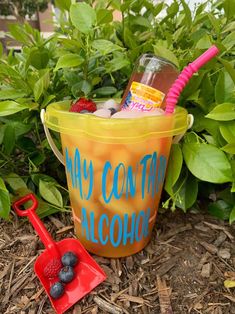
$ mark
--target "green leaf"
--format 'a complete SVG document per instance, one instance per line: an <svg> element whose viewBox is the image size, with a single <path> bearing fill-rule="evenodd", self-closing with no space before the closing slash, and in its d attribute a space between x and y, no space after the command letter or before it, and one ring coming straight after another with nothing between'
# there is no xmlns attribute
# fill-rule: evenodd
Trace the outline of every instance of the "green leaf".
<svg viewBox="0 0 235 314"><path fill-rule="evenodd" d="M235 71L234 67L232 63L224 59L220 58L218 58L219 60L224 66L232 79L235 85Z"/></svg>
<svg viewBox="0 0 235 314"><path fill-rule="evenodd" d="M8 125L4 124L6 125L0 125L0 146L2 144L5 132L6 126Z"/></svg>
<svg viewBox="0 0 235 314"><path fill-rule="evenodd" d="M5 154L9 156L12 152L15 146L15 130L11 124L8 124L5 129L3 141L4 150Z"/></svg>
<svg viewBox="0 0 235 314"><path fill-rule="evenodd" d="M210 204L208 207L208 210L210 214L222 220L225 220L229 218L231 210L231 205L227 204L226 202L222 200L219 200L215 202Z"/></svg>
<svg viewBox="0 0 235 314"><path fill-rule="evenodd" d="M48 203L43 201L44 200L38 199L38 207L36 211L37 214L41 219L54 214L60 212L60 209L53 206Z"/></svg>
<svg viewBox="0 0 235 314"><path fill-rule="evenodd" d="M41 96L47 89L49 85L50 81L50 75L48 71L46 73L41 76L39 80L35 83L34 88L34 96L36 101L38 101Z"/></svg>
<svg viewBox="0 0 235 314"><path fill-rule="evenodd" d="M27 187L27 186L23 179L18 175L15 173L11 173L4 178L4 179L7 183L11 187L13 191L18 191L16 190L25 189L26 191Z"/></svg>
<svg viewBox="0 0 235 314"><path fill-rule="evenodd" d="M212 45L211 42L210 38L208 34L205 34L197 43L195 47L195 48L202 49L207 49Z"/></svg>
<svg viewBox="0 0 235 314"><path fill-rule="evenodd" d="M109 86L104 86L106 87L102 87L94 90L93 93L93 94L98 95L104 96L111 95L117 92L117 89L115 87Z"/></svg>
<svg viewBox="0 0 235 314"><path fill-rule="evenodd" d="M56 71L61 68L74 67L81 65L84 61L84 60L80 55L69 53L70 54L66 54L60 57L58 61L54 70L55 71Z"/></svg>
<svg viewBox="0 0 235 314"><path fill-rule="evenodd" d="M230 50L235 44L235 31L233 31L233 32L226 36L224 40L223 39L222 44L227 48L225 49Z"/></svg>
<svg viewBox="0 0 235 314"><path fill-rule="evenodd" d="M220 128L220 132L223 137L228 143L235 142L235 123L233 122L223 122L222 124L221 122Z"/></svg>
<svg viewBox="0 0 235 314"><path fill-rule="evenodd" d="M39 182L39 190L40 194L45 200L54 205L58 206L62 208L63 206L63 200L60 191L55 187L54 183L41 180Z"/></svg>
<svg viewBox="0 0 235 314"><path fill-rule="evenodd" d="M113 18L112 12L110 10L104 9L98 9L96 13L97 17L97 24L99 25L106 24L112 22Z"/></svg>
<svg viewBox="0 0 235 314"><path fill-rule="evenodd" d="M154 7L154 12L153 13L155 17L162 11L165 6L164 2L161 2Z"/></svg>
<svg viewBox="0 0 235 314"><path fill-rule="evenodd" d="M234 1L232 0L225 0L221 3L223 3L224 10L228 20L231 18L233 19L235 15L235 10Z"/></svg>
<svg viewBox="0 0 235 314"><path fill-rule="evenodd" d="M217 105L210 113L206 115L206 118L208 118L219 121L227 121L234 120L235 118L235 103L222 103L224 104Z"/></svg>
<svg viewBox="0 0 235 314"><path fill-rule="evenodd" d="M16 102L12 101L4 101L0 102L0 116L5 116L10 115L16 113L25 109L29 109L30 107L30 105L28 104L20 104Z"/></svg>
<svg viewBox="0 0 235 314"><path fill-rule="evenodd" d="M55 0L55 4L57 8L58 7L60 10L65 10L69 11L71 3L71 0Z"/></svg>
<svg viewBox="0 0 235 314"><path fill-rule="evenodd" d="M79 82L72 86L71 90L73 95L75 98L80 96L81 94L81 92L86 96L90 93L92 89L92 85L90 84L91 83L85 80L83 80Z"/></svg>
<svg viewBox="0 0 235 314"><path fill-rule="evenodd" d="M235 142L233 143L231 143L227 144L221 148L222 150L230 154L235 154Z"/></svg>
<svg viewBox="0 0 235 314"><path fill-rule="evenodd" d="M225 154L221 150L214 146L209 144L201 143L183 143L183 153L186 164L188 168L194 176L204 181L215 183L223 183L232 181L231 167L229 162Z"/></svg>
<svg viewBox="0 0 235 314"><path fill-rule="evenodd" d="M179 5L175 0L167 9L167 17L174 17L179 11Z"/></svg>
<svg viewBox="0 0 235 314"><path fill-rule="evenodd" d="M102 39L99 39L92 42L92 47L97 50L103 55L106 55L113 52L118 50L122 50L123 48L117 45L112 43L111 41Z"/></svg>
<svg viewBox="0 0 235 314"><path fill-rule="evenodd" d="M232 182L231 192L234 193L235 191L235 159L231 159L230 161L232 172L233 181Z"/></svg>
<svg viewBox="0 0 235 314"><path fill-rule="evenodd" d="M188 27L191 27L192 22L192 18L191 11L189 7L184 0L180 0L181 4L182 3L184 10L185 17L186 23Z"/></svg>
<svg viewBox="0 0 235 314"><path fill-rule="evenodd" d="M219 20L211 13L209 13L207 14L210 21L214 29L216 34L220 34L220 20Z"/></svg>
<svg viewBox="0 0 235 314"><path fill-rule="evenodd" d="M130 48L130 50L133 50L138 47L137 38L133 36L133 34L129 28L125 27L124 30L124 43L126 47Z"/></svg>
<svg viewBox="0 0 235 314"><path fill-rule="evenodd" d="M56 180L53 178L49 176L44 174L39 174L40 173L36 174L31 174L31 178L34 184L39 187L39 184L40 180L45 182L52 183L55 185L57 184Z"/></svg>
<svg viewBox="0 0 235 314"><path fill-rule="evenodd" d="M117 71L125 67L130 65L130 64L129 60L128 60L123 57L116 57L118 58L114 58L106 63L106 68L109 73Z"/></svg>
<svg viewBox="0 0 235 314"><path fill-rule="evenodd" d="M24 136L25 137L20 137L17 141L16 143L19 149L20 148L22 151L27 152L34 152L38 149L37 148L35 144L31 138Z"/></svg>
<svg viewBox="0 0 235 314"><path fill-rule="evenodd" d="M157 44L153 46L154 48L154 53L159 56L162 57L163 57L167 59L173 63L178 67L179 67L179 63L177 58L174 53L170 50L161 45Z"/></svg>
<svg viewBox="0 0 235 314"><path fill-rule="evenodd" d="M165 184L165 189L168 193L168 194L172 196L173 194L173 187L177 180L178 180L181 170L183 161L183 157L181 149L179 144L173 144L171 148L170 156L169 159L168 164L166 177Z"/></svg>
<svg viewBox="0 0 235 314"><path fill-rule="evenodd" d="M9 23L8 27L11 35L12 35L12 37L18 41L27 45L29 44L29 37L25 32L22 27L22 26L15 23Z"/></svg>
<svg viewBox="0 0 235 314"><path fill-rule="evenodd" d="M229 223L232 224L235 220L235 205L230 213L229 219Z"/></svg>
<svg viewBox="0 0 235 314"><path fill-rule="evenodd" d="M228 32L235 30L235 21L232 21L231 23L224 25L224 27L222 33L222 34Z"/></svg>
<svg viewBox="0 0 235 314"><path fill-rule="evenodd" d="M70 8L70 17L73 25L81 32L86 34L90 31L92 30L92 26L95 24L96 20L96 13L94 9L89 5L83 2L81 3L72 4Z"/></svg>
<svg viewBox="0 0 235 314"><path fill-rule="evenodd" d="M42 69L46 68L47 65L49 61L49 54L46 50L42 50L41 48L41 51L37 49L38 50L32 50L27 61L28 65L30 65L30 64L37 69Z"/></svg>
<svg viewBox="0 0 235 314"><path fill-rule="evenodd" d="M37 166L41 165L45 162L46 158L45 154L41 152L38 149L37 151L33 151L35 152L30 153L30 155L29 159L32 164L37 167Z"/></svg>
<svg viewBox="0 0 235 314"><path fill-rule="evenodd" d="M10 88L11 89L4 89L0 90L0 100L15 99L20 98L26 96L26 93L23 91L18 90Z"/></svg>
<svg viewBox="0 0 235 314"><path fill-rule="evenodd" d="M189 208L196 202L198 193L198 183L196 178L189 174L184 182L182 186L181 184L181 188L179 191L175 202L177 207L181 208L185 213L188 208Z"/></svg>
<svg viewBox="0 0 235 314"><path fill-rule="evenodd" d="M0 180L0 217L5 218L3 219L7 219L9 218L10 208L10 198L8 190L7 190L4 182L1 177Z"/></svg>
<svg viewBox="0 0 235 314"><path fill-rule="evenodd" d="M147 28L151 28L151 25L148 19L142 16L136 16L131 20L131 24L136 25L143 26Z"/></svg>
<svg viewBox="0 0 235 314"><path fill-rule="evenodd" d="M0 59L2 57L3 53L3 47L1 43L0 44Z"/></svg>
<svg viewBox="0 0 235 314"><path fill-rule="evenodd" d="M235 100L235 85L229 73L225 72L220 72L218 79L216 83L215 90L215 97L216 103L234 102Z"/></svg>

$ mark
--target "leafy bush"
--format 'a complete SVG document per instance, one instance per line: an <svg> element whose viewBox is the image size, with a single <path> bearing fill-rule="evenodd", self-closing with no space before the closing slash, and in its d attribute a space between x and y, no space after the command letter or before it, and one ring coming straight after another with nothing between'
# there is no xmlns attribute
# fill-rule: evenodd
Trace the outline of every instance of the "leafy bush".
<svg viewBox="0 0 235 314"><path fill-rule="evenodd" d="M148 0L139 1L127 0L122 5L120 0L106 1L96 1L95 9L90 6L89 1L71 4L71 0L57 0L56 4L62 10L54 36L44 40L38 31L33 29L27 23L22 27L14 24L10 28L10 35L22 44L22 52L14 55L12 51L0 61L0 139L1 146L0 215L6 219L9 215L11 201L30 190L36 193L40 198L39 215L44 216L60 210L67 210L68 195L63 187L65 183L64 170L55 159L45 139L39 117L40 110L52 102L64 99L73 99L84 95L95 98L104 97L120 97L129 79L133 64L140 53L153 52L172 61L181 69L214 43L220 48L220 56L208 64L193 77L180 98L179 105L186 107L188 111L194 115L195 121L192 129L185 136L181 143L173 145L169 162L169 169L164 188L170 197L165 199L164 206L173 210L178 206L185 211L192 206L196 207L210 200L209 211L221 219L230 219L231 224L235 219L234 195L235 189L235 71L234 67L235 25L235 8L232 0L213 1L198 5L192 13L185 1L175 1L170 5L162 3L155 6ZM123 21L113 21L113 9L121 11ZM56 141L59 147L58 137L54 135Z"/></svg>

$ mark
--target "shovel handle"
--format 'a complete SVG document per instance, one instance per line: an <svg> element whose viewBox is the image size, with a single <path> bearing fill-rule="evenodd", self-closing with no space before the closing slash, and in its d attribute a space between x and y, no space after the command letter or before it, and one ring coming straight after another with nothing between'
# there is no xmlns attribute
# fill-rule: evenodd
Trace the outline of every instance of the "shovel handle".
<svg viewBox="0 0 235 314"><path fill-rule="evenodd" d="M35 196L32 193L25 196L13 203L13 208L17 214L19 216L23 217L27 216L33 226L35 230L38 234L46 249L48 249L53 252L51 252L51 253L58 256L58 251L55 243L42 222L39 218L35 211L36 210L38 206L38 202ZM32 203L32 204L28 209L22 210L21 207L23 205L29 201L33 202Z"/></svg>

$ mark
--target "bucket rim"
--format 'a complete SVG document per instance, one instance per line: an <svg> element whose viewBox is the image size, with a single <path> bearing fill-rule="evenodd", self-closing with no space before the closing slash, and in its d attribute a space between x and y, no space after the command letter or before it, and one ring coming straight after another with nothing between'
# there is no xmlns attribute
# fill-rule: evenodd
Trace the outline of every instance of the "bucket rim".
<svg viewBox="0 0 235 314"><path fill-rule="evenodd" d="M135 127L135 125L139 124L156 123L156 124L164 119L167 124L175 121L179 119L182 120L181 123L177 123L167 130L156 131L149 131L143 134L135 135L126 134L128 139L132 140L134 139L138 140L146 138L153 135L157 136L161 135L163 137L173 136L181 134L185 132L187 128L187 117L188 113L186 109L176 105L175 112L169 115L151 116L147 116L130 119L123 118L111 119L112 127L115 128L123 128L131 126ZM53 122L50 118L50 116L57 116L63 115L63 117L76 117L77 113L68 111L71 104L72 100L62 100L64 101L54 102L48 105L46 109L45 122L48 128L55 131L62 133L69 134L73 133L70 127L69 126L59 125ZM100 123L104 127L110 127L110 119L98 117L92 114L80 114L79 117L81 124L85 123L89 124ZM99 134L95 134L79 127L79 123L76 130L76 134L87 135L94 138L101 139L113 139L115 136L107 135L103 136ZM105 99L97 99L95 103L99 104L105 101ZM119 136L118 137L116 133L115 139L119 140L123 139L123 136Z"/></svg>

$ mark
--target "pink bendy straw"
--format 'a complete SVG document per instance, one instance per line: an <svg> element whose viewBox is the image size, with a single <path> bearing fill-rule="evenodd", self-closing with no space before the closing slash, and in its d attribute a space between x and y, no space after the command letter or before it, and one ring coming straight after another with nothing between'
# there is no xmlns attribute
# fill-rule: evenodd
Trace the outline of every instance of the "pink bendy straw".
<svg viewBox="0 0 235 314"><path fill-rule="evenodd" d="M218 54L219 51L218 48L214 45L211 47L194 61L187 66L185 67L171 87L166 97L166 107L165 112L166 114L170 114L174 112L175 104L176 106L179 97L182 91L190 79L193 75L195 73L205 64Z"/></svg>

